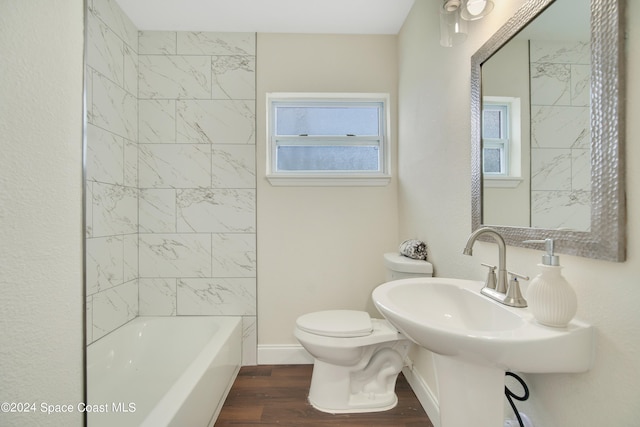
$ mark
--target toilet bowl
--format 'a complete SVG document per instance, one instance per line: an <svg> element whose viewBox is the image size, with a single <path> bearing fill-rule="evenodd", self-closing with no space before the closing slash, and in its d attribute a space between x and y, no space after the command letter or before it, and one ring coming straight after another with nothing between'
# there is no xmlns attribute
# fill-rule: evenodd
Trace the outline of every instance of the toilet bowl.
<svg viewBox="0 0 640 427"><path fill-rule="evenodd" d="M302 345L315 359L310 389L308 398L311 405L321 411L331 413L347 413L383 411L395 407L397 403L395 388L396 379L404 364L404 360L412 343L385 320L370 318L368 312L345 310L331 310L306 314L297 319L294 335Z"/></svg>
<svg viewBox="0 0 640 427"><path fill-rule="evenodd" d="M294 330L295 337L314 359L314 365L308 398L311 405L321 411L331 413L350 413L383 411L395 407L397 403L395 388L396 379L404 365L404 361L412 343L384 319L371 318L367 312L351 310L329 310L305 314L298 318ZM388 280L415 277L432 276L433 266L426 261L409 259L397 253L388 253L383 256Z"/></svg>

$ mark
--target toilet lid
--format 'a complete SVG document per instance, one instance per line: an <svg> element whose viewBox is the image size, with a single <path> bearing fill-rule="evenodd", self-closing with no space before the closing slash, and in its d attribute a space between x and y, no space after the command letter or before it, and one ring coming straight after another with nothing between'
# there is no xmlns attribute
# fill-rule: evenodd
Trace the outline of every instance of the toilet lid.
<svg viewBox="0 0 640 427"><path fill-rule="evenodd" d="M371 319L368 313L362 311L348 310L331 310L309 313L299 317L296 322L299 329L317 335L333 337L358 337L370 335L373 329Z"/></svg>

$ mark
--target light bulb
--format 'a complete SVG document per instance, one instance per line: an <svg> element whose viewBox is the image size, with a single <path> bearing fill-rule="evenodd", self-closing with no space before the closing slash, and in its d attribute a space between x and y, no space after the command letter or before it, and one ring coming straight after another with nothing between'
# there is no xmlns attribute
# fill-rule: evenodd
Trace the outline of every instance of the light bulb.
<svg viewBox="0 0 640 427"><path fill-rule="evenodd" d="M491 12L494 6L492 0L467 0L461 9L461 17L466 20L475 20L483 18Z"/></svg>

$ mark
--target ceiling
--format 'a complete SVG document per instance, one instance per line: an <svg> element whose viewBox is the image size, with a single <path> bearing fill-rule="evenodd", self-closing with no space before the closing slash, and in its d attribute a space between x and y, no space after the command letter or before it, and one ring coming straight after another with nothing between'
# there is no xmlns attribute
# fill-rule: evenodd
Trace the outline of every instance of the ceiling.
<svg viewBox="0 0 640 427"><path fill-rule="evenodd" d="M236 32L321 33L344 34L397 34L415 0L115 0L140 31L203 31Z"/></svg>

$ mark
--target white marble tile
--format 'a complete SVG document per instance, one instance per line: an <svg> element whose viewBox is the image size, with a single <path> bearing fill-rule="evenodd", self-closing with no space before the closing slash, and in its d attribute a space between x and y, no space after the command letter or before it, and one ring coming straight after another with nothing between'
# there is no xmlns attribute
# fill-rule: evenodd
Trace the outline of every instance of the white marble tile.
<svg viewBox="0 0 640 427"><path fill-rule="evenodd" d="M136 233L138 230L138 207L138 190L133 188L107 184L95 183L93 187L93 232L94 236L106 236L110 235Z"/></svg>
<svg viewBox="0 0 640 427"><path fill-rule="evenodd" d="M589 149L571 149L572 161L572 189L588 192L591 191L591 158Z"/></svg>
<svg viewBox="0 0 640 427"><path fill-rule="evenodd" d="M222 234L212 234L213 272L213 277L256 277L256 237L254 233L246 234Z"/></svg>
<svg viewBox="0 0 640 427"><path fill-rule="evenodd" d="M86 176L87 180L120 185L124 185L124 179L123 175L124 167L124 139L120 136L111 133L90 124L86 127L87 148L86 157Z"/></svg>
<svg viewBox="0 0 640 427"><path fill-rule="evenodd" d="M138 94L138 55L133 48L125 44L124 47L124 85L124 89L137 98Z"/></svg>
<svg viewBox="0 0 640 427"><path fill-rule="evenodd" d="M85 68L85 87L86 109L86 117L87 123L94 124L93 109L93 75L95 71L88 65Z"/></svg>
<svg viewBox="0 0 640 427"><path fill-rule="evenodd" d="M256 175L255 171L256 165L256 145L214 144L212 147L212 188L256 188Z"/></svg>
<svg viewBox="0 0 640 427"><path fill-rule="evenodd" d="M250 233L255 232L255 190L198 189L177 190L177 227L179 232L239 232Z"/></svg>
<svg viewBox="0 0 640 427"><path fill-rule="evenodd" d="M531 62L544 62L570 64L590 64L590 46L589 42L571 41L566 42L554 41L531 40L530 45L530 58Z"/></svg>
<svg viewBox="0 0 640 427"><path fill-rule="evenodd" d="M176 100L165 100L160 99L156 100L139 100L139 143L176 143L176 128L175 124L176 104Z"/></svg>
<svg viewBox="0 0 640 427"><path fill-rule="evenodd" d="M138 260L138 233L134 234L122 235L123 243L123 276L124 282L131 281L137 279L139 275Z"/></svg>
<svg viewBox="0 0 640 427"><path fill-rule="evenodd" d="M209 32L177 32L177 53L181 55L255 55L256 51L255 33Z"/></svg>
<svg viewBox="0 0 640 427"><path fill-rule="evenodd" d="M531 105L571 105L571 78L570 65L546 63L531 63L531 85L530 89L531 93Z"/></svg>
<svg viewBox="0 0 640 427"><path fill-rule="evenodd" d="M531 149L531 173L532 177L531 190L571 190L571 150L567 149Z"/></svg>
<svg viewBox="0 0 640 427"><path fill-rule="evenodd" d="M202 144L140 144L139 149L139 176L140 188L205 188L211 186L211 146Z"/></svg>
<svg viewBox="0 0 640 427"><path fill-rule="evenodd" d="M90 13L88 17L87 56L87 64L95 70L113 82L120 86L124 86L124 68L123 64L124 52L124 44L122 40L98 18L94 15Z"/></svg>
<svg viewBox="0 0 640 427"><path fill-rule="evenodd" d="M242 358L242 366L248 366L257 365L257 324L255 316L244 316L242 324L243 328Z"/></svg>
<svg viewBox="0 0 640 427"><path fill-rule="evenodd" d="M94 73L93 80L93 106L92 104L93 118L92 123L104 129L133 141L137 140L137 98L99 74Z"/></svg>
<svg viewBox="0 0 640 427"><path fill-rule="evenodd" d="M129 18L124 13L115 0L93 0L93 4L89 9L126 43L131 47L137 50L138 42L138 30Z"/></svg>
<svg viewBox="0 0 640 427"><path fill-rule="evenodd" d="M122 236L115 236L111 237L103 237L87 239L86 244L86 273L87 295L91 295L123 283L124 265L123 255L124 251Z"/></svg>
<svg viewBox="0 0 640 427"><path fill-rule="evenodd" d="M156 279L139 279L139 315L144 316L175 316L177 312L176 307L176 279L154 278Z"/></svg>
<svg viewBox="0 0 640 427"><path fill-rule="evenodd" d="M255 56L214 56L212 59L212 99L255 99Z"/></svg>
<svg viewBox="0 0 640 427"><path fill-rule="evenodd" d="M136 142L128 140L124 140L125 145L124 156L124 185L131 187L138 188L138 145Z"/></svg>
<svg viewBox="0 0 640 427"><path fill-rule="evenodd" d="M139 261L140 277L150 278L157 277L211 277L211 234L140 234L139 241Z"/></svg>
<svg viewBox="0 0 640 427"><path fill-rule="evenodd" d="M177 102L177 134L178 142L203 143L244 144L255 144L255 102L251 100L187 100Z"/></svg>
<svg viewBox="0 0 640 427"><path fill-rule="evenodd" d="M211 57L205 56L172 56L150 55L139 55L139 99L209 99L211 95Z"/></svg>
<svg viewBox="0 0 640 427"><path fill-rule="evenodd" d="M154 54L158 54L169 55L177 53L176 43L176 32L172 31L139 31L139 55Z"/></svg>
<svg viewBox="0 0 640 427"><path fill-rule="evenodd" d="M89 181L85 181L85 186L85 238L93 237L93 182Z"/></svg>
<svg viewBox="0 0 640 427"><path fill-rule="evenodd" d="M531 143L533 148L588 148L590 145L590 112L588 107L569 107L531 106Z"/></svg>
<svg viewBox="0 0 640 427"><path fill-rule="evenodd" d="M571 65L571 104L574 106L581 106L588 107L590 104L590 85L591 81L590 77L591 73L591 65Z"/></svg>
<svg viewBox="0 0 640 427"><path fill-rule="evenodd" d="M93 299L91 295L86 298L86 303L85 307L86 313L85 322L86 344L90 344L94 341L93 338Z"/></svg>
<svg viewBox="0 0 640 427"><path fill-rule="evenodd" d="M138 313L138 288L137 281L133 281L93 295L93 338L95 340L103 336L136 317Z"/></svg>
<svg viewBox="0 0 640 427"><path fill-rule="evenodd" d="M172 189L140 189L139 211L140 233L147 233L154 232L159 233L171 233L176 232L176 190Z"/></svg>
<svg viewBox="0 0 640 427"><path fill-rule="evenodd" d="M256 283L254 278L206 278L202 279L178 279L177 292L177 301L178 315L255 315Z"/></svg>
<svg viewBox="0 0 640 427"><path fill-rule="evenodd" d="M532 219L532 226L538 228L545 228L556 229L558 228L582 231L590 231L590 211L591 205L589 192L572 191L532 191L531 211Z"/></svg>

